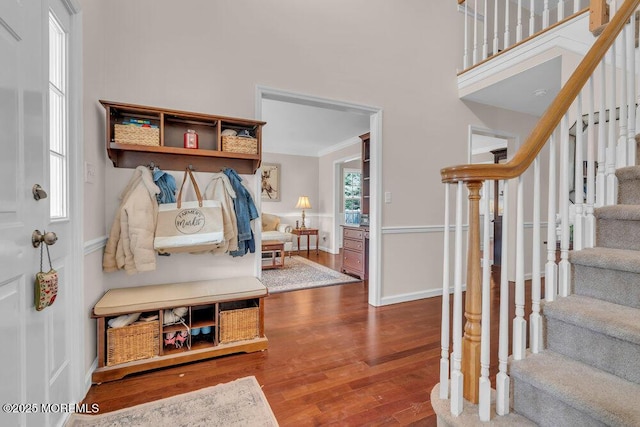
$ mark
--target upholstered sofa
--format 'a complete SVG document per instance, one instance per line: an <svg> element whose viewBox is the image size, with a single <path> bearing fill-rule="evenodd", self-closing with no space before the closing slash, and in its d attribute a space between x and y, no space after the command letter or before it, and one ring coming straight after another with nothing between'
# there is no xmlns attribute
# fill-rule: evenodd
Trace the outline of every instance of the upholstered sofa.
<svg viewBox="0 0 640 427"><path fill-rule="evenodd" d="M286 224L281 224L281 220L279 216L266 213L261 214L262 222L262 230L261 239L263 243L267 241L279 241L284 243L284 249L290 256L293 245L294 235L291 233L292 227Z"/></svg>

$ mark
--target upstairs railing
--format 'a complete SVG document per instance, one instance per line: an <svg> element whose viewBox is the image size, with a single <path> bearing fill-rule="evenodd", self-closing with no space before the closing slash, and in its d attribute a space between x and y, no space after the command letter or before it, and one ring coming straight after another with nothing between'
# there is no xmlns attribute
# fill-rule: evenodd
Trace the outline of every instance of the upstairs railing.
<svg viewBox="0 0 640 427"><path fill-rule="evenodd" d="M522 146L506 164L470 164L445 168L441 171L442 181L446 184L442 324L442 352L439 390L441 399L450 399L451 414L461 414L465 400L479 404L479 415L482 422L491 420L491 385L489 368L497 355L496 396L495 410L498 415L508 415L510 398L507 362L510 354L514 360L525 359L527 342L531 353L539 353L543 347L540 303L543 298L549 301L570 295L571 271L569 261L570 246L577 250L594 245L594 207L617 203L615 168L636 163L636 60L636 19L629 19L637 8L640 0L626 0L618 4L613 0L608 4L612 18ZM502 226L502 272L499 286L498 355L490 354L490 258L486 253L481 266L480 225L480 209L481 191L494 185L494 180L502 181L504 192ZM467 185L469 221L467 251L466 294L463 320L462 290L465 277L463 273L463 192ZM525 249L528 245L533 255L526 260L531 272L531 309L527 316L525 309ZM515 310L509 307L508 265L515 263ZM548 170L546 225L541 220L543 197L541 170ZM483 215L484 250L489 247L489 216ZM574 146L568 130L576 120L582 125L585 116L588 124L576 127ZM532 223L530 240L525 241L525 214ZM525 189L533 200L531 212L524 210ZM453 313L450 317L450 278L453 274ZM450 213L454 213L454 237L450 236ZM450 209L451 187L455 187L454 207ZM489 197L484 197L484 212L489 212ZM541 244L546 226L546 247ZM555 261L559 242L560 262ZM547 262L543 268L541 258L545 253ZM514 334L509 338L509 321ZM544 297L541 291L544 272ZM509 319L510 308L516 315ZM450 357L450 339L454 347Z"/></svg>
<svg viewBox="0 0 640 427"><path fill-rule="evenodd" d="M462 70L466 70L482 62L491 57L507 50L554 27L566 22L583 13L590 12L590 29L598 34L601 30L603 23L608 22L608 11L605 1L574 0L458 0L458 8L465 13L464 28L464 45L462 65Z"/></svg>

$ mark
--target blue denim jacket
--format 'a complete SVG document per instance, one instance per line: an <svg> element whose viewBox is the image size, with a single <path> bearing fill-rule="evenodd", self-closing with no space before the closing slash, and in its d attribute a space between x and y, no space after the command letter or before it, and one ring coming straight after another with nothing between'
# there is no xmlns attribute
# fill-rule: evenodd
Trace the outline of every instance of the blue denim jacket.
<svg viewBox="0 0 640 427"><path fill-rule="evenodd" d="M250 222L254 219L260 217L250 193L242 183L242 178L233 169L227 168L223 171L229 179L236 194L234 201L234 209L236 216L238 231L238 250L230 252L233 257L242 256L248 252L255 253L255 241Z"/></svg>
<svg viewBox="0 0 640 427"><path fill-rule="evenodd" d="M176 201L175 194L177 189L176 184L175 178L170 174L155 167L153 171L153 180L156 185L160 188L161 192L157 196L158 203L162 204L167 203L175 203Z"/></svg>

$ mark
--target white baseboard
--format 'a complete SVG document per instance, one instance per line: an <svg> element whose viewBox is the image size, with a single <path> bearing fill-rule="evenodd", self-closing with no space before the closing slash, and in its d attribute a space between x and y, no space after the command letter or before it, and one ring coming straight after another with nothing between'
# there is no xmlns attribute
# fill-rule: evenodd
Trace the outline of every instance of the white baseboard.
<svg viewBox="0 0 640 427"><path fill-rule="evenodd" d="M400 303L412 301L440 296L442 295L442 288L436 288L418 292L402 294L391 296L381 298L381 306ZM466 291L466 284L462 284L462 291ZM454 288L450 288L450 295L454 292Z"/></svg>

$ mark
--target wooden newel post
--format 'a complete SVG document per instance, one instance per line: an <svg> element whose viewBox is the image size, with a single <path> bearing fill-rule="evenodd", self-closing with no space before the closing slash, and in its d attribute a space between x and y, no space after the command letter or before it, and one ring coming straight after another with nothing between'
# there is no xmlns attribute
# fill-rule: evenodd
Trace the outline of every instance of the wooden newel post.
<svg viewBox="0 0 640 427"><path fill-rule="evenodd" d="M469 218L468 247L465 310L466 321L462 345L462 371L464 380L463 389L463 398L477 405L479 399L479 382L481 361L480 357L481 347L482 278L480 256L480 228L479 211L480 191L482 187L482 181L471 181L466 184L469 191Z"/></svg>

